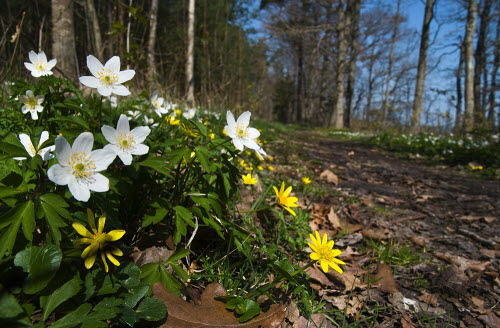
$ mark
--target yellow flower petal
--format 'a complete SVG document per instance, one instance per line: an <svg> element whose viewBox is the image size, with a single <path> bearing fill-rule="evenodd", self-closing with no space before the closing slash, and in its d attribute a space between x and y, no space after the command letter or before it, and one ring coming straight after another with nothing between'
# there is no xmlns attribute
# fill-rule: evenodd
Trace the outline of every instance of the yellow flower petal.
<svg viewBox="0 0 500 328"><path fill-rule="evenodd" d="M105 252L107 258L116 266L120 266L120 265L119 261L115 258L114 259L113 255L108 251Z"/></svg>
<svg viewBox="0 0 500 328"><path fill-rule="evenodd" d="M282 197L287 198L289 195L292 189L292 186L289 186L284 192L282 196ZM283 184L284 186L284 181Z"/></svg>
<svg viewBox="0 0 500 328"><path fill-rule="evenodd" d="M105 268L105 269L106 274L109 270L109 269L105 256L103 252L101 252L101 258L104 264Z"/></svg>
<svg viewBox="0 0 500 328"><path fill-rule="evenodd" d="M95 253L90 256L86 258L84 263L86 268L89 269L93 267L97 253Z"/></svg>
<svg viewBox="0 0 500 328"><path fill-rule="evenodd" d="M126 232L125 230L112 230L106 234L106 241L115 241L120 239Z"/></svg>
<svg viewBox="0 0 500 328"><path fill-rule="evenodd" d="M99 218L98 227L98 233L101 234L104 228L106 220L106 215L104 214Z"/></svg>
<svg viewBox="0 0 500 328"><path fill-rule="evenodd" d="M282 207L289 212L294 216L296 216L296 213L288 207L284 206Z"/></svg>
<svg viewBox="0 0 500 328"><path fill-rule="evenodd" d="M331 260L336 263L345 265L346 263L338 259L335 258L331 259Z"/></svg>
<svg viewBox="0 0 500 328"><path fill-rule="evenodd" d="M341 274L343 273L343 271L339 266L332 262L330 262L330 266L336 271Z"/></svg>
<svg viewBox="0 0 500 328"><path fill-rule="evenodd" d="M279 194L278 190L274 185L273 188L279 200Z"/></svg>
<svg viewBox="0 0 500 328"><path fill-rule="evenodd" d="M123 256L123 252L118 248L114 247L111 249L111 253L116 256Z"/></svg>
<svg viewBox="0 0 500 328"><path fill-rule="evenodd" d="M328 241L327 240L327 235L326 232L323 236L322 245L327 246Z"/></svg>
<svg viewBox="0 0 500 328"><path fill-rule="evenodd" d="M315 245L312 244L308 242L307 245L308 243L309 247L314 251L312 252L318 253L318 250Z"/></svg>
<svg viewBox="0 0 500 328"><path fill-rule="evenodd" d="M285 183L283 180L280 190L280 194L284 194L283 193L285 189Z"/></svg>
<svg viewBox="0 0 500 328"><path fill-rule="evenodd" d="M87 208L87 213L89 225L94 233L95 234L97 234L97 230L95 224L95 220L94 215L90 208Z"/></svg>
<svg viewBox="0 0 500 328"><path fill-rule="evenodd" d="M321 238L318 231L315 231L316 239L316 241L319 247L321 244Z"/></svg>
<svg viewBox="0 0 500 328"><path fill-rule="evenodd" d="M314 253L316 252L310 254L310 258L313 260L319 260L320 256L319 257L318 253Z"/></svg>
<svg viewBox="0 0 500 328"><path fill-rule="evenodd" d="M93 238L94 237L81 223L75 222L72 225L73 227L81 236L89 238Z"/></svg>
<svg viewBox="0 0 500 328"><path fill-rule="evenodd" d="M94 253L98 253L97 252L99 245L97 242L95 242L89 245L89 246L85 248L81 255L81 258L86 258L90 256Z"/></svg>
<svg viewBox="0 0 500 328"><path fill-rule="evenodd" d="M84 244L89 244L93 242L94 240L95 239L87 238L82 238L80 239L79 239L73 242L74 245L76 246Z"/></svg>
<svg viewBox="0 0 500 328"><path fill-rule="evenodd" d="M320 264L323 271L326 273L328 272L328 261L326 260L320 260Z"/></svg>

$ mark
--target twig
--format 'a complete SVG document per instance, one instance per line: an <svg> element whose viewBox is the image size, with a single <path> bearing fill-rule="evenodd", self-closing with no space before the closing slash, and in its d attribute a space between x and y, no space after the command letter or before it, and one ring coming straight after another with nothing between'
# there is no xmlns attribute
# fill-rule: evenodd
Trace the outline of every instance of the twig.
<svg viewBox="0 0 500 328"><path fill-rule="evenodd" d="M425 217L427 215L422 214L420 215L415 216L411 217L401 218L391 221L393 222L390 223L395 224L410 220L415 220L420 219Z"/></svg>
<svg viewBox="0 0 500 328"><path fill-rule="evenodd" d="M488 246L493 247L497 245L495 242L484 238L470 231L466 230L462 228L460 228L459 227L458 232L479 242L484 245Z"/></svg>

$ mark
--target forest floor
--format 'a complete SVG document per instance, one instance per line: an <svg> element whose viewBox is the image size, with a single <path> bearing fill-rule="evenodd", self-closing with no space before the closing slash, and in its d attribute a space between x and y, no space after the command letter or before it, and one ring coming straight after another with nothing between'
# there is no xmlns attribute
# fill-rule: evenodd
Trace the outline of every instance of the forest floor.
<svg viewBox="0 0 500 328"><path fill-rule="evenodd" d="M352 325L357 320L360 326L394 327L500 327L500 228L500 181L480 179L457 168L401 158L397 153L386 152L357 142L335 139L320 132L308 131L293 131L293 136L289 133L280 135L272 145L278 174L296 176L307 175L313 179L307 198L300 200L302 208L310 212L312 230L319 230L335 240L335 248L343 250L340 259L346 262L343 276L331 270L325 275L317 266L308 270L314 288L326 304L320 314L307 319L318 323L340 310ZM290 304L282 327L305 327L306 319L300 316L295 304ZM329 321L325 327L335 326Z"/></svg>

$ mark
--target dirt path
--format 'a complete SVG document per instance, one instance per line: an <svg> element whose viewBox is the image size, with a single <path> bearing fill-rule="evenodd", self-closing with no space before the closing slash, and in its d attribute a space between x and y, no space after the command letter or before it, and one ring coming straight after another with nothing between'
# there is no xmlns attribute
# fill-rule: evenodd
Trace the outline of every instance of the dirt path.
<svg viewBox="0 0 500 328"><path fill-rule="evenodd" d="M309 172L321 173L328 169L335 173L340 180L337 186L321 181L322 187L331 188L331 192L316 198L314 202L332 205L344 227L349 226L353 231L339 240L336 245L351 246L347 259L363 273L364 287L357 288L357 293L363 296L362 301L368 309L376 302L381 306L388 306L380 314L376 326L383 327L453 326L466 327L500 327L500 282L499 278L500 238L500 183L496 181L486 181L464 176L456 169L443 166L429 166L413 161L398 158L396 154L384 152L351 142L322 137L315 133L300 131L293 140L277 146L285 156L282 162L290 164L300 158ZM384 270L383 266L375 264L376 253L366 249L369 237L382 248L406 246L418 260L406 265L395 260L391 265L396 284L392 286L386 273L378 283L378 287L373 289L367 281L368 276ZM330 217L330 222L317 220L311 224L327 231L335 231ZM291 147L294 152L285 152L285 147ZM364 238L352 238L360 233ZM326 293L324 297L332 296L336 293Z"/></svg>

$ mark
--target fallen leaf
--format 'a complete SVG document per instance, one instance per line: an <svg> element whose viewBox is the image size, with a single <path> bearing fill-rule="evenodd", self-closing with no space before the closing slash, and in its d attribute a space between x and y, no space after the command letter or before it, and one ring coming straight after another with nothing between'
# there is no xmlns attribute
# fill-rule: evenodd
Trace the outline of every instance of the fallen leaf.
<svg viewBox="0 0 500 328"><path fill-rule="evenodd" d="M342 227L339 218L335 212L334 208L332 206L327 216L330 223L334 229L338 229Z"/></svg>
<svg viewBox="0 0 500 328"><path fill-rule="evenodd" d="M350 156L354 156L355 154L355 152L353 151L351 151L346 155Z"/></svg>
<svg viewBox="0 0 500 328"><path fill-rule="evenodd" d="M324 287L329 287L334 285L323 272L323 271L319 269L316 267L310 267L305 270L305 271L309 276L311 280L315 281L319 283Z"/></svg>
<svg viewBox="0 0 500 328"><path fill-rule="evenodd" d="M479 272L484 271L491 263L490 261L484 262L470 260L460 256L457 256L446 253L441 253L435 252L434 256L453 264L463 271L472 270L470 271Z"/></svg>
<svg viewBox="0 0 500 328"><path fill-rule="evenodd" d="M484 300L482 300L473 296L472 295L471 300L475 308L473 310L481 314L485 314L489 311L485 311L484 306Z"/></svg>
<svg viewBox="0 0 500 328"><path fill-rule="evenodd" d="M484 219L486 222L490 224L494 222L496 218L494 217L484 217Z"/></svg>
<svg viewBox="0 0 500 328"><path fill-rule="evenodd" d="M352 294L349 299L349 295L331 296L326 296L323 298L341 311L346 311L347 317L356 317L359 313L362 308L367 297L363 294Z"/></svg>
<svg viewBox="0 0 500 328"><path fill-rule="evenodd" d="M361 232L363 236L363 237L372 239L373 240L383 240L388 239L392 236L390 236L390 231L387 229L382 230L378 229L363 229Z"/></svg>
<svg viewBox="0 0 500 328"><path fill-rule="evenodd" d="M491 313L487 315L482 315L478 316L478 319L482 321L487 327L492 328L496 328L500 327L500 318L494 314L492 313Z"/></svg>
<svg viewBox="0 0 500 328"><path fill-rule="evenodd" d="M289 322L293 323L300 317L300 313L298 308L295 302L293 301L291 301L290 305L287 307L286 312L286 318Z"/></svg>
<svg viewBox="0 0 500 328"><path fill-rule="evenodd" d="M421 296L417 299L420 301L427 304L435 307L437 304L437 296L433 294L428 293L427 291L423 291Z"/></svg>
<svg viewBox="0 0 500 328"><path fill-rule="evenodd" d="M379 263L377 266L377 273L373 278L376 282L381 290L393 294L398 292L398 288L395 280L393 276L391 267L384 263Z"/></svg>
<svg viewBox="0 0 500 328"><path fill-rule="evenodd" d="M361 201L362 204L367 206L371 208L375 207L375 203L369 198L362 198Z"/></svg>
<svg viewBox="0 0 500 328"><path fill-rule="evenodd" d="M481 249L480 249L480 253L490 258L500 258L500 250Z"/></svg>
<svg viewBox="0 0 500 328"><path fill-rule="evenodd" d="M423 248L424 246L425 248L426 243L425 239L423 237L411 236L410 239L410 241L419 246Z"/></svg>
<svg viewBox="0 0 500 328"><path fill-rule="evenodd" d="M330 183L332 183L337 186L339 182L338 176L329 170L324 170L320 175L320 180L325 180Z"/></svg>
<svg viewBox="0 0 500 328"><path fill-rule="evenodd" d="M201 327L205 328L228 327L246 327L250 328L267 327L274 328L280 326L286 316L284 306L280 304L273 304L267 312L262 312L250 321L244 323L240 323L234 313L227 310L225 303L216 300L215 297L226 296L227 293L223 286L217 283L209 284L201 296L201 305L192 304L185 301L173 294L160 283L156 283L152 288L154 297L164 302L168 310L168 314L166 322L159 327L164 328L182 328Z"/></svg>
<svg viewBox="0 0 500 328"><path fill-rule="evenodd" d="M154 246L149 248L148 248L143 251L139 251L135 252L130 255L135 263L139 266L144 265L148 263L157 263L165 261L175 252L165 247L158 247Z"/></svg>
<svg viewBox="0 0 500 328"><path fill-rule="evenodd" d="M342 274L341 274L336 271L332 269L329 270L326 275L331 279L341 282L344 286L344 291L342 292L347 292L353 290L357 288L364 289L366 288L366 284L363 283L360 278L364 271L360 270L353 271L355 269L347 265L346 265Z"/></svg>
<svg viewBox="0 0 500 328"><path fill-rule="evenodd" d="M413 328L417 327L412 321L410 317L409 318L407 314L404 314L402 318L401 317L401 322L402 328Z"/></svg>

